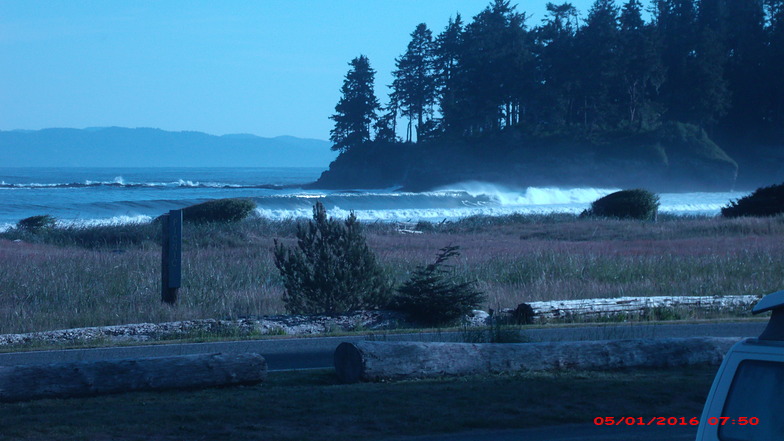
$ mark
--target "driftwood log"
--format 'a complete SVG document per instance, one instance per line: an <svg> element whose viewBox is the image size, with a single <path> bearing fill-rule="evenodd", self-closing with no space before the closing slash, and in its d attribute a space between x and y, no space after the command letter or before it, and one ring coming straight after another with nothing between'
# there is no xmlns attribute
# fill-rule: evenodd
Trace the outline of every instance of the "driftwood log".
<svg viewBox="0 0 784 441"><path fill-rule="evenodd" d="M340 343L334 355L335 368L339 379L345 383L391 379L437 377L447 375L465 375L504 372L576 369L591 370L633 367L665 367L702 364L719 364L728 350L740 338L671 338L661 339L525 343L517 344L491 344L400 342L382 342L366 341L354 343Z"/></svg>
<svg viewBox="0 0 784 441"><path fill-rule="evenodd" d="M0 366L0 401L9 402L45 398L64 398L149 390L184 389L259 383L267 377L266 360L257 353L243 354L205 354L91 362L62 363L39 365Z"/></svg>
<svg viewBox="0 0 784 441"><path fill-rule="evenodd" d="M716 310L739 309L750 311L752 305L761 298L756 295L736 295L732 296L666 296L604 298L531 302L521 304L515 309L505 309L500 312L502 317L505 315L518 322L529 322L535 319L547 319L569 317L594 318L602 316L609 316L621 314L640 315L657 308L669 309L674 308Z"/></svg>

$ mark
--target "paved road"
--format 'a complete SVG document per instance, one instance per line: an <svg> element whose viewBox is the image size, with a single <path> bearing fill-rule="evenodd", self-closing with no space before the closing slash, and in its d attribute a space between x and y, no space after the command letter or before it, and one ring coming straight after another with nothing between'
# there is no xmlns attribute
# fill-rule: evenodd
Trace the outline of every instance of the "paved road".
<svg viewBox="0 0 784 441"><path fill-rule="evenodd" d="M105 348L0 353L0 365L12 365L150 357L205 353L241 353L254 352L262 354L266 359L270 370L325 368L333 366L333 353L338 344L345 341L353 342L370 339L382 339L392 341L460 341L463 336L460 332L450 333L423 333L341 337L287 338L226 342L129 346ZM658 338L704 336L724 336L751 337L759 335L765 325L765 320L736 323L674 324L560 327L531 328L523 331L523 335L532 341L605 340L643 338Z"/></svg>

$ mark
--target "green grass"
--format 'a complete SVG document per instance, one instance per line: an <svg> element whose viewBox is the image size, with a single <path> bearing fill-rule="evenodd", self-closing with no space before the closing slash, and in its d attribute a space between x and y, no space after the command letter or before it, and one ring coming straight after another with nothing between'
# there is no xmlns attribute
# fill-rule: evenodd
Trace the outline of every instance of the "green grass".
<svg viewBox="0 0 784 441"><path fill-rule="evenodd" d="M365 384L339 385L332 371L308 371L272 373L266 383L258 386L172 392L136 393L80 399L52 399L0 405L3 422L0 440L172 440L176 439L231 440L376 440L399 436L456 432L477 429L519 428L571 423L591 423L596 416L672 417L698 417L717 367L690 367L664 370L636 370L601 372L528 373Z"/></svg>
<svg viewBox="0 0 784 441"><path fill-rule="evenodd" d="M513 215L502 217L474 217L459 221L430 224L423 234L401 234L393 224L379 223L364 225L369 244L387 273L400 285L418 265L428 264L437 250L451 244L460 246L461 257L453 262L459 279L479 281L477 287L489 295L483 308L515 308L520 302L626 296L767 294L784 286L784 217L753 219L683 218L665 217L658 222L582 219L569 215L528 216ZM183 234L183 285L175 308L160 303L160 249L155 226L147 224L112 227L49 229L37 233L15 230L0 234L0 333L17 333L78 327L209 318L232 318L283 313L282 284L272 258L273 239L280 238L286 244L293 243L298 221L272 221L263 218L225 224L186 225ZM709 318L722 316L700 311L672 313L653 311L648 318ZM746 316L745 312L730 311L729 316Z"/></svg>

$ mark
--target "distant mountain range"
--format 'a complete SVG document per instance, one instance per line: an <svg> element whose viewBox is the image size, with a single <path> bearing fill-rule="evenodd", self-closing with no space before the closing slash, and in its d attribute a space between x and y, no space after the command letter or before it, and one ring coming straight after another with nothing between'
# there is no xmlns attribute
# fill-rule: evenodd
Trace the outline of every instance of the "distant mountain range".
<svg viewBox="0 0 784 441"><path fill-rule="evenodd" d="M322 140L297 138L288 136L265 138L244 134L216 136L198 132L172 132L149 128L132 128L109 127L80 129L55 128L32 131L22 130L0 131L0 166L11 167L276 167L327 167L338 154L330 150L330 143Z"/></svg>

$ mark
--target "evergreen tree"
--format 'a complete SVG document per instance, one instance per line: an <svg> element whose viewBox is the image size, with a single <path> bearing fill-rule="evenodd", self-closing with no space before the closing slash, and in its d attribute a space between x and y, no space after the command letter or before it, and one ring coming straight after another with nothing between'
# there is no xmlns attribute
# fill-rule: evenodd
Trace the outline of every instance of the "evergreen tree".
<svg viewBox="0 0 784 441"><path fill-rule="evenodd" d="M665 75L658 50L657 41L654 37L652 28L644 23L642 16L642 6L639 0L628 0L623 6L619 19L620 29L620 45L619 52L621 83L623 87L624 100L627 113L625 118L630 128L640 129L654 125L658 119L659 110L654 101Z"/></svg>
<svg viewBox="0 0 784 441"><path fill-rule="evenodd" d="M724 75L727 51L725 42L726 28L726 12L724 0L701 0L698 5L697 32L693 55L689 58L687 66L690 82L686 84L691 86L686 97L692 103L688 108L688 115L681 120L695 123L704 127L711 127L717 122L718 118L725 114L730 104L730 93Z"/></svg>
<svg viewBox="0 0 784 441"><path fill-rule="evenodd" d="M765 12L763 0L728 1L724 0L726 4L726 11L724 28L727 60L725 71L727 86L732 92L731 97L732 103L726 116L721 123L723 132L732 132L743 133L743 139L737 139L725 144L744 144L751 140L748 135L753 135L760 142L762 133L758 130L764 124L765 106L761 105L766 99L768 86L764 65L767 46L765 30Z"/></svg>
<svg viewBox="0 0 784 441"><path fill-rule="evenodd" d="M662 43L662 61L667 74L661 90L661 98L666 110L666 116L669 120L682 121L692 121L691 114L691 108L693 101L691 94L695 86L690 68L690 59L696 55L696 8L693 0L654 0L656 29Z"/></svg>
<svg viewBox="0 0 784 441"><path fill-rule="evenodd" d="M586 24L577 34L579 53L580 70L582 77L582 106L583 125L586 129L597 128L606 128L609 123L618 119L617 101L620 94L615 90L620 83L620 61L618 57L619 48L618 9L615 5L614 0L595 0L589 12Z"/></svg>
<svg viewBox="0 0 784 441"><path fill-rule="evenodd" d="M375 137L375 141L393 143L398 141L396 130L397 125L396 125L398 113L397 104L392 98L389 105L380 109L386 111L377 120L374 126L376 136Z"/></svg>
<svg viewBox="0 0 784 441"><path fill-rule="evenodd" d="M575 46L574 37L578 28L576 8L570 2L557 5L548 2L547 6L548 14L541 25L535 31L536 49L539 67L539 81L541 85L539 93L539 103L536 107L537 119L549 125L562 126L572 123L575 119L577 97L580 81L580 73L573 63L577 56Z"/></svg>
<svg viewBox="0 0 784 441"><path fill-rule="evenodd" d="M432 109L436 99L436 79L434 71L434 62L432 32L421 22L411 34L411 40L404 55L395 61L397 69L393 72L394 79L392 87L399 102L402 115L409 118L407 129L406 141L411 142L413 138L412 123L416 119L417 140L419 140L426 116L432 115Z"/></svg>
<svg viewBox="0 0 784 441"><path fill-rule="evenodd" d="M766 0L767 15L769 24L766 29L768 45L764 65L766 92L766 98L762 103L765 109L764 115L766 127L770 131L771 141L784 145L784 9L784 0Z"/></svg>
<svg viewBox="0 0 784 441"><path fill-rule="evenodd" d="M385 306L388 300L389 285L385 275L375 256L368 246L360 224L353 212L343 221L328 217L324 205L319 202L313 207L313 220L306 226L299 224L297 228L297 246L288 247L275 240L274 247L274 262L280 272L285 290L283 298L287 311L294 314L338 314L361 309L373 309Z"/></svg>
<svg viewBox="0 0 784 441"><path fill-rule="evenodd" d="M456 104L466 110L466 126L469 133L491 131L515 125L519 122L525 108L525 95L533 89L535 73L528 35L525 26L525 15L517 13L508 0L495 0L492 4L475 17L472 23L466 26L463 36L463 49L458 60Z"/></svg>
<svg viewBox="0 0 784 441"><path fill-rule="evenodd" d="M434 54L434 62L438 103L441 116L441 128L444 132L451 133L460 131L460 109L456 104L455 94L457 86L455 80L456 73L460 67L458 63L459 54L462 49L462 41L463 25L461 15L457 14L454 20L450 18L448 25L435 41Z"/></svg>
<svg viewBox="0 0 784 441"><path fill-rule="evenodd" d="M333 143L332 149L337 151L344 152L370 141L370 133L373 122L377 119L376 112L380 107L374 92L374 80L375 72L370 66L368 58L363 54L349 62L351 68L345 78L341 91L342 96L335 108L336 113L330 117L335 123L335 127L330 133L330 139Z"/></svg>
<svg viewBox="0 0 784 441"><path fill-rule="evenodd" d="M508 0L493 0L466 25L458 14L435 39L424 24L417 25L405 52L397 59L389 105L380 110L372 92L373 72L364 56L354 60L342 90L343 96L332 118L337 122L331 136L336 150L344 151L369 141L371 127L378 141L398 143L396 121L401 116L408 118L407 142L442 136L456 137L498 132L514 126L529 134L551 134L578 130L604 134L617 129L647 131L668 120L700 125L725 146L784 142L784 0L650 0L652 20L644 21L644 0L594 0L582 26L576 9L571 3L547 4L547 14L538 28L528 31L525 13L518 13ZM433 118L436 104L441 118ZM376 110L384 111L381 118L376 118Z"/></svg>

